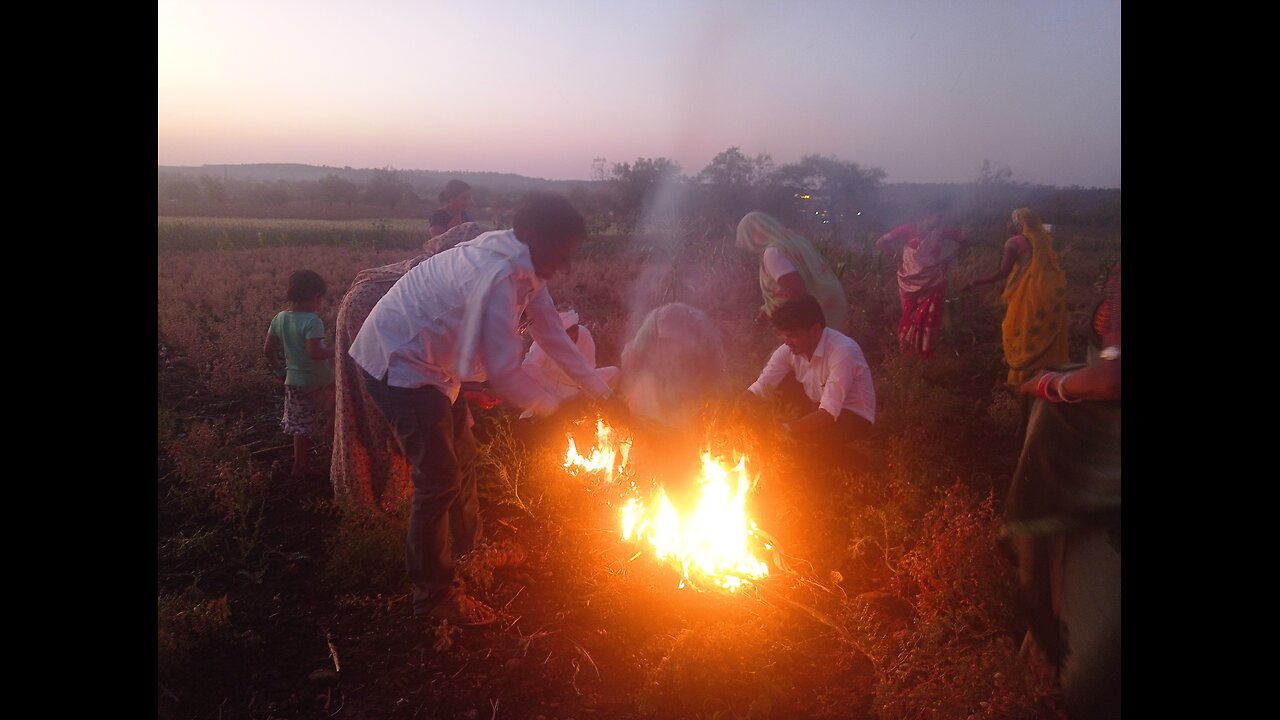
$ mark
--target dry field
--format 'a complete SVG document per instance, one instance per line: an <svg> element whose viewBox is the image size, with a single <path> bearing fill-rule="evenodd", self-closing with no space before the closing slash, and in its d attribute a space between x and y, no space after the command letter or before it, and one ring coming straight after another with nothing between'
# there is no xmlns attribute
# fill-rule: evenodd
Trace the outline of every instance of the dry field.
<svg viewBox="0 0 1280 720"><path fill-rule="evenodd" d="M501 408L481 415L481 497L487 537L528 548L526 563L511 569L484 555L463 568L463 576L504 617L487 628L462 630L413 621L403 569L404 513L370 514L338 508L327 480L290 481L288 438L277 428L283 395L258 358L268 321L283 305L283 283L292 270L309 267L325 277L331 291L322 315L331 331L338 301L357 271L406 258L411 249L373 250L363 243L283 246L267 241L262 246L158 252L158 716L164 718L945 718L1057 718L1053 684L1017 655L1022 632L1013 597L1013 567L995 532L1018 448L1016 403L997 388L1002 377L997 289L951 301L942 349L931 361L900 357L893 342L898 310L893 261L863 252L832 249L853 309L850 332L867 354L877 386L879 437L837 468L780 443L766 423L744 421L709 407L706 437L749 452L757 482L747 504L753 518L776 540L768 577L734 593L679 586L679 574L620 536L617 495L593 478L568 475L562 467L567 430L582 438L596 418L582 413L520 424ZM643 311L676 300L705 310L722 331L735 393L750 384L777 340L750 322L758 302L755 267L725 236L700 231L674 236L597 237L585 245L570 275L551 283L557 301L572 301L597 339L600 364L616 364ZM1119 239L1075 235L1068 226L1057 237L1071 287L1073 356L1083 357L1086 315L1099 295L1100 272L1119 252ZM993 228L951 268L953 288L996 267L1002 235ZM635 454L662 452L637 433Z"/></svg>

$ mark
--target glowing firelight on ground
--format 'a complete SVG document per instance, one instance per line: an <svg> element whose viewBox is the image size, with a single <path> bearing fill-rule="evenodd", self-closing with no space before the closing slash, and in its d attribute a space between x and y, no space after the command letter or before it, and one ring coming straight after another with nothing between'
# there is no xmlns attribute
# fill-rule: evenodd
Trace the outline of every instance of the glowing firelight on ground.
<svg viewBox="0 0 1280 720"><path fill-rule="evenodd" d="M642 499L634 488L621 511L622 539L648 544L657 559L668 563L682 573L682 588L687 581L696 586L713 586L733 593L752 580L760 580L768 575L768 565L753 554L752 545L770 547L760 537L759 528L746 514L746 499L753 485L746 466L747 458L741 458L734 467L727 467L721 459L703 451L700 473L687 507L677 507L661 484L648 499ZM581 456L571 434L564 466L570 474L599 473L611 484L625 469L631 447L630 439L618 441L612 428L598 419L596 444L589 456Z"/></svg>

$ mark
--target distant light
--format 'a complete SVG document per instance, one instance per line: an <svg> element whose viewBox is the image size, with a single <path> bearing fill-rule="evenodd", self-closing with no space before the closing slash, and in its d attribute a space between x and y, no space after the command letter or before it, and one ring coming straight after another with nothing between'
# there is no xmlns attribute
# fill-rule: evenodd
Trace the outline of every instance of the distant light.
<svg viewBox="0 0 1280 720"><path fill-rule="evenodd" d="M859 216L863 213L860 211L859 211L855 214L858 216Z"/></svg>

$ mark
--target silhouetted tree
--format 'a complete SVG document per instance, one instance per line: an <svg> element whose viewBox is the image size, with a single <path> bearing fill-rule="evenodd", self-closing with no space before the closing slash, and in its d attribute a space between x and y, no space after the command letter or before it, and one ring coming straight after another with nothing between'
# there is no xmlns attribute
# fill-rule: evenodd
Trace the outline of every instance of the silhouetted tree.
<svg viewBox="0 0 1280 720"><path fill-rule="evenodd" d="M759 205L761 200L757 191L773 170L773 162L769 154L760 154L753 159L746 157L737 146L731 147L715 156L707 167L698 173L696 178L706 191L705 214L714 221L735 221Z"/></svg>
<svg viewBox="0 0 1280 720"><path fill-rule="evenodd" d="M638 220L646 201L650 199L661 183L678 180L681 175L681 168L676 162L664 157L658 158L637 158L634 164L624 163L614 164L611 182L617 190L618 208L625 217L633 224Z"/></svg>
<svg viewBox="0 0 1280 720"><path fill-rule="evenodd" d="M333 174L330 174L318 181L317 193L319 201L332 205L341 202L347 205L351 205L359 195L359 187L353 182Z"/></svg>
<svg viewBox="0 0 1280 720"><path fill-rule="evenodd" d="M383 205L393 208L404 198L406 188L395 170L389 168L375 169L368 186L365 191L365 201L370 204L377 205Z"/></svg>
<svg viewBox="0 0 1280 720"><path fill-rule="evenodd" d="M875 199L874 195L885 175L884 170L877 168L864 168L853 162L841 161L836 156L805 155L799 162L779 167L769 179L775 190L791 196L795 217L817 235L839 238L848 238L858 223L859 212L870 207Z"/></svg>

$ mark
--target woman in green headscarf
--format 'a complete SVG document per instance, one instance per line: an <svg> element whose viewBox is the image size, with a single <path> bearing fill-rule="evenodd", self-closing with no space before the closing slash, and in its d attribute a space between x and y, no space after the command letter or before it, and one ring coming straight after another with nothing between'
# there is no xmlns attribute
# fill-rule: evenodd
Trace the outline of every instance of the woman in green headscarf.
<svg viewBox="0 0 1280 720"><path fill-rule="evenodd" d="M762 321L784 302L807 294L815 296L822 308L827 326L839 331L845 331L848 313L848 303L842 286L827 262L808 239L785 228L773 217L763 212L755 211L746 214L737 227L736 246L760 257L759 279L764 302L756 317L757 321Z"/></svg>

